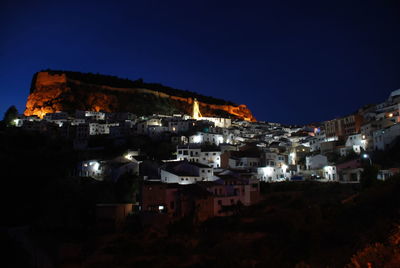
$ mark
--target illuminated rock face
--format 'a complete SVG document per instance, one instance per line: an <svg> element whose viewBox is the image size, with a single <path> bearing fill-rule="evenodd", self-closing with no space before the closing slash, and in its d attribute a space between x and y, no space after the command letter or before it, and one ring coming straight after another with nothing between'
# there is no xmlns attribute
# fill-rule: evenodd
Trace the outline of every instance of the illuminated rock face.
<svg viewBox="0 0 400 268"><path fill-rule="evenodd" d="M63 92L68 91L66 87L66 83L67 79L65 75L56 75L52 76L45 73L36 73L34 79L32 83L31 93L28 98L26 105L25 115L36 115L42 117L47 113L49 113L57 111L61 111L63 107L58 101L56 101ZM32 92L33 88L35 92Z"/></svg>
<svg viewBox="0 0 400 268"><path fill-rule="evenodd" d="M40 72L35 74L32 83L31 91L26 104L26 109L24 113L26 116L35 115L42 117L47 113L51 113L61 111L72 112L76 110L101 111L112 112L131 112L140 115L159 113L167 114L180 113L192 114L192 109L193 99L170 95L160 91L143 88L127 88L115 87L108 85L102 85L83 82L69 77L68 73L62 73ZM244 105L221 105L198 101L203 116L218 116L239 118L250 121L256 121L250 110Z"/></svg>

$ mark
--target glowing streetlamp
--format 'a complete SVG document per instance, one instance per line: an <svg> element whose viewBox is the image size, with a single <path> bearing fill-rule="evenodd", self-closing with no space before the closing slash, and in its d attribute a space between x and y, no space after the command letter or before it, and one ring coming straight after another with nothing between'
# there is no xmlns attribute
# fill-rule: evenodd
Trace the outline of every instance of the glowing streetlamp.
<svg viewBox="0 0 400 268"><path fill-rule="evenodd" d="M368 159L369 160L371 167L372 165L372 161L369 155L365 153L361 156L365 159Z"/></svg>

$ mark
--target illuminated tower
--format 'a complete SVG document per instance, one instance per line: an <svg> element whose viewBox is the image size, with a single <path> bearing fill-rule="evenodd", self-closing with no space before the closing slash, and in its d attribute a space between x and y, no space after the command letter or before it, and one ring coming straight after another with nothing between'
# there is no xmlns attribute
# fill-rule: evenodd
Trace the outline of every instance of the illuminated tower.
<svg viewBox="0 0 400 268"><path fill-rule="evenodd" d="M198 119L202 117L201 113L200 112L199 105L197 100L195 97L193 104L193 111L192 118L197 120Z"/></svg>

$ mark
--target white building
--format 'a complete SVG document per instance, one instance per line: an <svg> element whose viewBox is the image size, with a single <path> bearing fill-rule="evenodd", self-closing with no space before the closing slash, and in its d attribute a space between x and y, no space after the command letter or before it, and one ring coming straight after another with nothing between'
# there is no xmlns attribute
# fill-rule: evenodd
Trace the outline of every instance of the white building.
<svg viewBox="0 0 400 268"><path fill-rule="evenodd" d="M68 114L64 112L58 112L54 113L47 113L44 117L43 119L49 122L55 123L56 124L60 127L62 127L64 123L67 123L68 121Z"/></svg>
<svg viewBox="0 0 400 268"><path fill-rule="evenodd" d="M20 118L16 118L18 119L14 119L13 122L14 126L17 127L22 127L23 125L24 120Z"/></svg>
<svg viewBox="0 0 400 268"><path fill-rule="evenodd" d="M309 142L310 150L311 152L318 151L321 149L321 143L322 143L328 140L326 140L325 132L321 131L322 132L318 132L314 137L309 138Z"/></svg>
<svg viewBox="0 0 400 268"><path fill-rule="evenodd" d="M320 169L329 164L326 156L319 154L317 155L311 156L307 156L306 159L306 166L307 170L313 170Z"/></svg>
<svg viewBox="0 0 400 268"><path fill-rule="evenodd" d="M393 176L395 174L390 170L379 170L377 175L377 179L379 180L383 180L383 181Z"/></svg>
<svg viewBox="0 0 400 268"><path fill-rule="evenodd" d="M391 121L387 119L382 119L384 120L375 121L377 120L371 121L361 126L361 131L362 137L366 139L366 142L367 150L373 150L374 148L373 132L393 125L395 124Z"/></svg>
<svg viewBox="0 0 400 268"><path fill-rule="evenodd" d="M161 169L160 174L162 182L167 183L190 184L195 183L199 181L213 181L219 178L214 176L213 172L213 168L202 164L196 163L190 163L187 161L181 161L177 162L172 162L168 163L166 167Z"/></svg>
<svg viewBox="0 0 400 268"><path fill-rule="evenodd" d="M120 124L116 123L90 123L89 126L89 134L92 135L106 135L110 134L110 127L113 126L117 126Z"/></svg>
<svg viewBox="0 0 400 268"><path fill-rule="evenodd" d="M200 152L200 156L199 163L215 168L220 168L221 164L221 152L216 150L208 150Z"/></svg>
<svg viewBox="0 0 400 268"><path fill-rule="evenodd" d="M387 119L395 123L400 123L400 89L396 90L391 92L391 93L388 99L384 102L376 105L375 116L375 120L380 121L378 120Z"/></svg>
<svg viewBox="0 0 400 268"><path fill-rule="evenodd" d="M231 119L229 118L225 118L207 117L202 117L198 119L201 120L206 120L214 123L215 127L226 128L232 127L231 126Z"/></svg>
<svg viewBox="0 0 400 268"><path fill-rule="evenodd" d="M376 131L373 133L373 137L375 150L383 150L387 149L394 140L400 136L400 124L396 124L392 126L387 128Z"/></svg>
<svg viewBox="0 0 400 268"><path fill-rule="evenodd" d="M87 121L83 118L74 118L70 121L71 123L71 125L76 126L74 125L85 124L86 122Z"/></svg>
<svg viewBox="0 0 400 268"><path fill-rule="evenodd" d="M78 176L85 177L91 177L98 180L102 180L103 176L103 169L101 164L100 161L96 160L86 160L88 161L83 161L78 164L78 166L77 170Z"/></svg>
<svg viewBox="0 0 400 268"><path fill-rule="evenodd" d="M336 181L337 179L337 171L335 166L332 165L328 165L323 167L323 178L329 181Z"/></svg>
<svg viewBox="0 0 400 268"><path fill-rule="evenodd" d="M206 144L213 144L218 146L220 143L224 143L224 139L222 134L214 133L210 133L198 132L198 133L189 137L189 143Z"/></svg>
<svg viewBox="0 0 400 268"><path fill-rule="evenodd" d="M286 156L277 153L271 152L265 152L264 156L265 158L265 162L266 166L281 166L286 164L285 157Z"/></svg>
<svg viewBox="0 0 400 268"><path fill-rule="evenodd" d="M376 111L376 114L375 119L378 120L387 119L393 122L393 123L397 123L400 122L400 103L396 103L392 104L389 104L383 108L379 110Z"/></svg>
<svg viewBox="0 0 400 268"><path fill-rule="evenodd" d="M103 112L89 111L77 111L75 112L75 116L76 118L80 118L82 119L86 118L94 120L105 120L105 115L107 115Z"/></svg>
<svg viewBox="0 0 400 268"><path fill-rule="evenodd" d="M349 135L346 141L345 146L348 147L352 148L352 149L355 153L360 154L364 149L364 152L367 148L367 140L365 135L361 134L355 134L353 135Z"/></svg>
<svg viewBox="0 0 400 268"><path fill-rule="evenodd" d="M228 161L229 168L236 169L244 169L255 168L260 167L260 158L258 157L253 157L245 156L241 157L231 156Z"/></svg>
<svg viewBox="0 0 400 268"><path fill-rule="evenodd" d="M123 175L127 174L134 175L139 175L139 162L134 158L135 152L129 150L126 155L122 157L117 157L113 159L109 160L89 160L83 161L78 164L77 171L77 176L87 177L91 177L97 180L102 180L106 179L115 181L119 179Z"/></svg>
<svg viewBox="0 0 400 268"><path fill-rule="evenodd" d="M283 181L290 177L290 173L287 165L285 164L284 164L280 166L269 166L261 167L257 168L257 178L262 181L274 182L279 181Z"/></svg>
<svg viewBox="0 0 400 268"><path fill-rule="evenodd" d="M210 167L216 168L220 168L221 164L221 153L219 150L215 149L202 149L201 147L191 144L190 144L186 146L178 146L177 151L177 160L186 160L190 162L200 163L201 164L206 165Z"/></svg>

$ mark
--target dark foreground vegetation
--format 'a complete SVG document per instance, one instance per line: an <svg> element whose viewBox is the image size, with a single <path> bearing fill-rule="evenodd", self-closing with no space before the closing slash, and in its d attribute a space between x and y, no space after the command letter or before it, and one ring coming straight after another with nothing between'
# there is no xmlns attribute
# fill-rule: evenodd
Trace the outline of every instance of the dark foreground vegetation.
<svg viewBox="0 0 400 268"><path fill-rule="evenodd" d="M235 216L223 218L215 218L201 224L185 219L170 226L164 231L150 228L140 232L126 232L110 236L97 245L97 250L82 262L88 267L108 267L114 263L119 267L333 267L368 267L366 263L371 262L372 267L399 267L399 239L400 233L398 228L400 196L397 194L400 189L400 178L393 179L369 189L361 191L348 185L309 183L286 183L271 185L265 196L265 200L256 206L245 209Z"/></svg>
<svg viewBox="0 0 400 268"><path fill-rule="evenodd" d="M98 203L120 203L133 202L140 183L136 177L124 177L116 183L95 181L86 178L72 177L69 171L80 156L69 149L69 145L60 140L51 139L38 134L27 133L16 130L5 130L0 131L0 162L2 166L1 208L4 216L1 223L0 244L6 249L4 263L9 263L8 267L368 267L368 262L374 267L399 267L400 177L394 177L386 182L370 181L357 185L326 184L315 182L295 182L262 185L264 200L256 206L244 208L231 217L216 218L200 223L190 216L171 224L157 224L144 226L137 215L132 216L121 232L98 233L95 227L94 206ZM157 152L147 152L156 156ZM48 262L53 266L43 266Z"/></svg>

